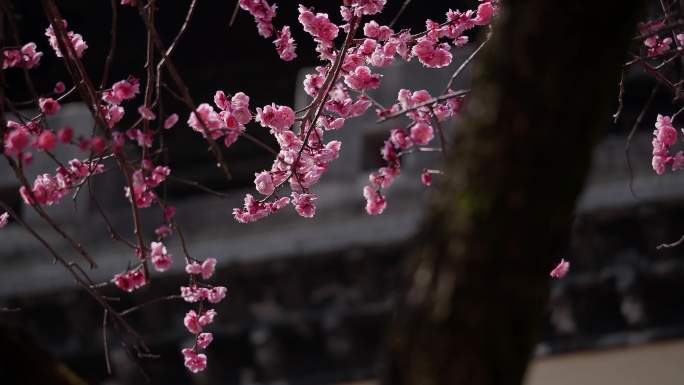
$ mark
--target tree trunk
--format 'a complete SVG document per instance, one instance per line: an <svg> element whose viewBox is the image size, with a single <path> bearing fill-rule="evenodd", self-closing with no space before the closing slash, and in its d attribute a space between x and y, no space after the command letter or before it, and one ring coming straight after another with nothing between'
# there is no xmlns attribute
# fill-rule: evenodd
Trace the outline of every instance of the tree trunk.
<svg viewBox="0 0 684 385"><path fill-rule="evenodd" d="M602 129L609 121L608 103L615 98L622 64L642 5L639 0L573 1L541 0L515 1L505 2L489 45L476 69L468 109L447 165L447 175L437 193L419 239L422 246L411 262L408 288L390 332L388 363L383 378L386 385L469 385L520 384L536 342L549 289L549 272L561 257L558 253L567 239L574 207L588 172L592 151Z"/></svg>

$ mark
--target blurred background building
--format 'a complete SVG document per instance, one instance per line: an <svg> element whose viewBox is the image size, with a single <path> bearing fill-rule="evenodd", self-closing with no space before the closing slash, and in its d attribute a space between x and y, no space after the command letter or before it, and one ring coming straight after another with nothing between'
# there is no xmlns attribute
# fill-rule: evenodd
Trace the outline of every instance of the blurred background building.
<svg viewBox="0 0 684 385"><path fill-rule="evenodd" d="M230 194L223 200L185 184L169 182L163 191L175 207L193 256L219 258L219 269L212 281L229 287L229 298L217 307L219 316L211 328L216 340L209 349L209 369L192 377L183 367L179 349L189 341L181 320L188 306L178 300L153 304L128 316L159 358L141 362L154 384L372 384L377 375L386 329L398 296L404 259L412 251L429 192L418 180L422 167L439 165L435 154L419 154L406 160L400 177L388 192L389 207L381 217L366 216L361 191L369 172L381 165L379 150L390 129L402 125L401 120L378 126L372 111L325 138L342 140L342 154L316 188L318 213L315 219L303 219L290 210L250 225L236 224L230 213L253 188L253 173L270 167L271 155L243 140L224 152L235 178L228 183L214 165L201 137L181 123L169 135L171 167L177 176L194 180ZM684 374L681 358L684 351L684 247L656 250L656 245L677 240L684 232L684 181L677 173L657 177L650 167L651 133L656 113L670 113L668 97L658 94L631 142L629 154L625 152L626 137L651 90L650 80L636 72L627 75L624 115L616 125L606 116L606 134L595 153L592 175L578 206L571 237L564 258L572 263L571 273L554 283L543 332L529 376L529 385L642 383L680 384ZM0 307L22 309L18 312L0 313L2 324L19 325L43 348L67 364L90 384L144 384L139 368L124 353L114 332L108 331L114 375L106 376L102 337L102 312L18 225L12 224L0 233ZM233 5L200 2L191 26L174 57L198 101L209 101L217 89L248 92L255 107L273 102L303 107L307 102L300 83L313 64L311 43L297 34L300 58L289 64L277 60L270 41L258 38L251 16L240 14L234 27L226 27ZM135 259L129 250L110 240L105 224L95 210L88 191L47 210L96 257L99 268L89 272L95 282L105 282ZM425 89L436 95L472 48L456 51L453 66L439 70L419 70L419 63L397 64L385 69L382 88L371 95L385 105L393 103L400 88ZM85 62L97 79L108 44L109 27L89 15L108 15L108 2L73 1L59 2L66 20L90 43ZM57 79L68 79L41 34L47 23L38 8L21 1L17 10L26 41L35 40L46 54L35 75L39 90L49 90ZM144 53L143 29L133 10L121 9L120 47L111 79L115 81L132 74L140 77ZM169 246L177 261L169 272L154 275L152 285L129 296L109 287L105 291L120 309L174 293L186 281L177 240L172 236ZM94 193L121 234L133 233L120 178L111 172L95 177ZM17 183L4 163L0 168L0 197L14 204L24 217L63 254L78 259L59 238L19 201ZM79 133L87 134L93 125L85 105L68 103L50 122L57 127L69 124ZM399 23L419 29L426 18L442 20L445 5L438 2L416 2ZM165 37L174 35L185 14L186 1L182 6L160 7L158 25ZM143 219L149 240L163 214L148 208ZM282 3L277 21L292 24L296 17L295 6ZM54 169L49 159L36 157L29 175ZM10 92L19 100L26 96L19 77L9 80ZM251 123L250 134L272 142L266 130ZM338 7L319 1L311 3L333 15ZM389 19L401 4L390 1ZM457 2L451 7L465 9L473 3ZM57 153L68 160L79 154ZM457 87L467 86L467 73ZM456 123L450 121L449 130L458 131Z"/></svg>

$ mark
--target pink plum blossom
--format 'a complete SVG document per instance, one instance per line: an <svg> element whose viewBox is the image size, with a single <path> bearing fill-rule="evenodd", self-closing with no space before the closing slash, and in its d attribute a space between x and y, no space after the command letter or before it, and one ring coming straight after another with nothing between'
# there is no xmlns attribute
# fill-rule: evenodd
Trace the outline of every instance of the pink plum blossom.
<svg viewBox="0 0 684 385"><path fill-rule="evenodd" d="M361 90L374 89L379 87L381 75L379 74L373 74L368 67L364 66L358 66L355 70L345 77L345 83L353 89L357 90Z"/></svg>
<svg viewBox="0 0 684 385"><path fill-rule="evenodd" d="M60 109L61 107L59 103L55 100L51 98L39 98L39 105L42 113L46 115L53 115L57 113Z"/></svg>
<svg viewBox="0 0 684 385"><path fill-rule="evenodd" d="M258 192L264 195L269 195L273 193L275 189L271 173L267 171L263 171L263 172L255 174L256 178L255 177L254 183Z"/></svg>
<svg viewBox="0 0 684 385"><path fill-rule="evenodd" d="M164 129L169 129L173 127L178 121L179 120L179 116L175 113L173 113L165 119L163 125Z"/></svg>
<svg viewBox="0 0 684 385"><path fill-rule="evenodd" d="M212 288L208 290L207 295L207 299L210 303L214 303L214 304L218 303L224 299L226 295L227 291L227 288L222 286L218 286Z"/></svg>
<svg viewBox="0 0 684 385"><path fill-rule="evenodd" d="M193 373L197 373L206 369L207 363L207 355L195 352L193 349L186 348L181 351L184 356L184 365Z"/></svg>
<svg viewBox="0 0 684 385"><path fill-rule="evenodd" d="M426 186L430 186L432 183L432 174L427 169L423 169L423 170L421 173L421 180L422 184Z"/></svg>
<svg viewBox="0 0 684 385"><path fill-rule="evenodd" d="M150 256L151 260L157 271L163 272L167 270L171 267L172 261L172 254L168 253L166 248L163 243L159 242L152 242L150 248Z"/></svg>
<svg viewBox="0 0 684 385"><path fill-rule="evenodd" d="M88 46L81 35L72 31L68 31L67 36L70 41L73 48L76 54L77 58L81 58L85 50ZM50 25L46 30L45 34L49 39L50 46L53 48L57 57L63 57L59 44L52 25ZM67 26L67 21L63 19L63 24L66 29Z"/></svg>
<svg viewBox="0 0 684 385"><path fill-rule="evenodd" d="M570 267L570 263L569 262L564 260L565 259L561 259L561 260L557 266L550 272L550 276L554 278L560 278L564 277L567 273Z"/></svg>
<svg viewBox="0 0 684 385"><path fill-rule="evenodd" d="M54 93L59 94L63 93L66 89L66 88L65 84L61 81L58 81L55 85L53 91Z"/></svg>
<svg viewBox="0 0 684 385"><path fill-rule="evenodd" d="M271 104L264 107L263 109L257 107L257 112L256 121L260 123L264 127L270 128L275 132L279 132L289 128L294 124L295 114L291 108L287 106L279 106L275 104Z"/></svg>
<svg viewBox="0 0 684 385"><path fill-rule="evenodd" d="M274 41L274 45L276 46L276 50L281 59L285 61L290 61L296 58L297 56L295 52L297 47L294 39L291 37L290 28L289 26L284 26L281 31L277 32L277 37Z"/></svg>
<svg viewBox="0 0 684 385"><path fill-rule="evenodd" d="M412 53L417 56L420 62L427 67L432 68L440 68L449 65L452 59L452 55L449 51L450 48L448 44L444 43L439 43L437 39L428 34L425 36L418 39L416 44L412 49Z"/></svg>
<svg viewBox="0 0 684 385"><path fill-rule="evenodd" d="M247 11L254 17L257 24L258 31L260 35L266 38L270 37L272 35L274 28L271 21L276 14L277 4L270 5L264 0L239 0L239 4L242 9Z"/></svg>
<svg viewBox="0 0 684 385"><path fill-rule="evenodd" d="M366 199L366 212L371 215L377 215L382 214L386 207L386 201L384 197L376 190L368 186L364 186L363 194Z"/></svg>
<svg viewBox="0 0 684 385"><path fill-rule="evenodd" d="M198 314L193 310L189 310L186 314L184 318L184 324L187 329L190 333L197 334L202 331L202 326L200 323Z"/></svg>
<svg viewBox="0 0 684 385"><path fill-rule="evenodd" d="M292 203L295 207L295 211L302 217L310 218L314 216L316 211L316 207L313 203L314 199L315 200L319 198L315 194L307 193L302 193L292 192Z"/></svg>
<svg viewBox="0 0 684 385"><path fill-rule="evenodd" d="M413 142L418 145L427 145L434 137L433 127L423 122L419 122L411 127L410 133L410 137Z"/></svg>
<svg viewBox="0 0 684 385"><path fill-rule="evenodd" d="M9 219L9 213L5 212L4 211L1 215L0 213L0 229L4 228L8 223Z"/></svg>
<svg viewBox="0 0 684 385"><path fill-rule="evenodd" d="M213 340L213 336L212 333L202 333L198 334L196 342L199 349L206 349Z"/></svg>
<svg viewBox="0 0 684 385"><path fill-rule="evenodd" d="M143 105L142 105L138 107L138 111L142 118L142 119L147 120L155 120L156 116L152 110L147 107Z"/></svg>
<svg viewBox="0 0 684 385"><path fill-rule="evenodd" d="M39 134L36 144L39 150L47 151L51 151L55 146L57 142L57 138L50 130L45 130Z"/></svg>

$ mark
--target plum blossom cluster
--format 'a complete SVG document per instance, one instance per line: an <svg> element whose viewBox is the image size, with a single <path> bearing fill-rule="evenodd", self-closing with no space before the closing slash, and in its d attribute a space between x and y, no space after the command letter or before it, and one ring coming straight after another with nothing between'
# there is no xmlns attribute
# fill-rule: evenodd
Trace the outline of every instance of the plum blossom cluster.
<svg viewBox="0 0 684 385"><path fill-rule="evenodd" d="M313 100L309 106L297 112L290 106L271 103L250 110L250 98L243 91L230 94L216 90L212 104L203 103L189 113L186 124L210 142L213 151L217 139L229 148L241 137L254 140L246 131L250 122L269 132L275 143L273 164L255 173L255 193L245 195L244 206L232 209L232 216L242 224L259 220L290 206L300 217L315 217L319 197L313 189L340 154L342 142L330 139L330 131L341 130L349 119L363 115L374 105L380 119L393 115L406 117L409 121L391 130L381 152L386 164L370 175L370 184L363 189L368 214L381 214L387 207L385 191L401 172L401 158L413 152L432 150L440 122L457 115L464 100L462 94L450 91L433 97L426 91L400 90L397 103L385 109L368 92L382 86L382 75L377 70L401 60L408 61L416 59L427 68L441 68L452 63L452 50L468 43L466 31L489 24L498 10L498 2L481 0L477 10L448 11L444 22L427 21L425 30L414 34L408 29L395 30L369 18L383 11L387 0L343 0L339 15L329 15L303 5L298 6L298 26L284 25L278 29L272 24L278 7L264 0L239 0L238 5L254 17L260 35L272 41L281 60L290 61L297 57L295 35L300 29L314 41L321 62L303 81L304 90ZM167 205L158 188L170 178L171 170L162 159L164 132L178 124L179 114L164 114L159 87L148 87L144 104L130 105L141 92L141 80L132 76L98 88L75 76L74 85L92 110L97 125L89 136L76 136L71 127L49 128L50 117L60 112L62 102L72 94L60 80L52 90L36 96L35 104L41 112L35 117L9 121L2 131L3 153L19 173L31 162L34 153L44 152L59 165L54 173L40 173L31 184L26 183L19 192L24 202L38 210L37 206L57 204L71 193L77 194L90 177L103 173L107 161L120 170L126 182L121 191L131 204L136 244L111 231L112 237L132 248L136 260L111 279L114 286L129 294L150 283L150 271L165 272L173 266L173 258L167 238L176 232L183 241L181 230L174 219L175 207ZM189 284L180 288L181 297L195 307L184 316L184 325L194 338L193 345L182 350L186 367L195 374L207 366L206 350L214 338L206 329L218 314L213 307L226 297L227 288L206 283L214 274L216 259L198 261L189 256L184 248ZM53 51L68 64L83 56L88 45L79 33L67 30L65 39L50 25L44 32ZM33 42L23 45L2 48L3 68L31 69L39 65L43 54ZM145 240L138 210L160 207L163 219L154 231L154 240ZM59 161L53 151L62 144L90 152L88 160ZM427 187L440 171L425 169L419 177ZM128 128L119 128L125 116L134 123ZM5 227L9 216L6 212L0 216L0 228ZM141 5L137 0L120 0L120 5ZM670 42L656 39L654 45L668 47ZM79 73L77 77L87 78L89 74Z"/></svg>
<svg viewBox="0 0 684 385"><path fill-rule="evenodd" d="M352 34L352 21L365 15L371 15L382 11L386 1L345 1L340 13L346 24L339 26L331 21L328 14L317 12L300 4L298 19L303 28L315 41L320 58L330 64L314 68L314 72L306 75L303 84L305 92L320 103L317 113L311 105L298 120L291 107L273 104L257 109L255 121L271 131L280 148L271 169L255 173L255 188L263 197L259 200L251 194L246 195L243 208L234 208L233 215L240 222L245 223L262 219L291 203L300 216L309 217L315 215L315 201L319 197L310 191L326 171L330 162L338 157L341 143L337 141L324 142L325 131L341 129L347 119L362 115L373 103L365 92L380 87L381 75L373 72L373 68L387 66L398 57L408 61L415 57L428 68L440 68L451 63L452 57L449 52L451 45L461 47L468 41L464 33L471 28L490 24L499 6L493 1L482 1L476 11L449 11L441 24L427 20L426 31L413 36L408 30L397 32L372 20L363 25L364 39L354 39L344 52L337 51L334 42L341 30ZM411 122L407 127L393 129L381 152L387 165L370 176L370 185L365 187L363 194L366 199L366 211L370 214L381 214L387 205L382 193L400 173L400 158L418 147L429 145L435 136L434 124L457 115L465 98L449 89L446 94L434 97L424 90L413 92L402 90L399 95L399 102L389 108L377 108L378 117L404 112ZM209 105L203 104L201 114L209 130L222 128L220 116ZM421 174L422 183L429 186L437 169ZM191 114L189 124L199 132L196 116ZM340 54L344 55L337 72L332 69ZM279 193L286 183L291 191L290 195Z"/></svg>
<svg viewBox="0 0 684 385"><path fill-rule="evenodd" d="M282 60L287 61L293 60L297 57L296 52L296 44L294 40L291 35L289 26L284 26L281 30L276 33L277 37L273 42L276 47L276 50Z"/></svg>
<svg viewBox="0 0 684 385"><path fill-rule="evenodd" d="M121 105L123 101L133 99L140 92L139 87L139 82L137 78L130 76L128 78L117 82L113 84L111 89L104 90L101 97L103 102L100 106L101 111L107 125L111 129L122 120L125 114L125 110ZM137 141L140 146L144 146L146 144L150 144L151 132L142 132L137 129L132 129L125 133L131 139ZM115 151L123 145L123 139L118 132L113 135L114 148L111 150Z"/></svg>
<svg viewBox="0 0 684 385"><path fill-rule="evenodd" d="M42 205L52 205L60 202L63 197L67 195L86 178L104 171L104 166L98 163L86 161L82 162L76 158L68 162L68 166L64 167L60 166L54 175L48 174L38 175L35 180L30 191L24 186L20 186L20 194L24 202L29 205L37 204Z"/></svg>
<svg viewBox="0 0 684 385"><path fill-rule="evenodd" d="M70 42L77 57L80 58L82 57L84 52L88 47L81 34L71 31L67 31L67 36ZM50 25L46 28L45 35L48 37L50 46L52 47L57 57L63 57L55 32L52 25ZM63 23L65 29L67 27L67 23L65 19Z"/></svg>
<svg viewBox="0 0 684 385"><path fill-rule="evenodd" d="M135 268L115 275L111 281L120 289L127 292L131 292L142 287L146 285L147 281L145 273L142 265L140 265Z"/></svg>
<svg viewBox="0 0 684 385"><path fill-rule="evenodd" d="M26 44L19 49L13 48L7 48L3 50L3 57L2 68L5 69L13 67L30 69L39 65L43 53L37 50L36 44L32 42Z"/></svg>
<svg viewBox="0 0 684 385"><path fill-rule="evenodd" d="M306 32L312 36L317 44L316 51L320 53L322 59L332 59L334 45L333 41L338 35L339 27L330 21L327 13L314 13L311 9L299 4L299 15L298 20Z"/></svg>
<svg viewBox="0 0 684 385"><path fill-rule="evenodd" d="M153 204L158 196L153 189L163 182L170 173L169 167L165 166L153 166L152 162L146 160L142 162L142 167L134 171L132 175L132 188L127 186L124 189L126 197L134 201L138 208L148 208Z"/></svg>
<svg viewBox="0 0 684 385"><path fill-rule="evenodd" d="M240 8L250 13L254 17L257 24L257 28L260 35L266 38L270 37L273 34L274 28L271 20L276 16L277 4L269 5L266 0L239 0Z"/></svg>
<svg viewBox="0 0 684 385"><path fill-rule="evenodd" d="M661 38L658 33L661 29L665 28L666 20L663 19L648 21L650 22L639 23L638 28L641 35L648 35L643 41L643 44L646 48L646 56L650 58L661 56L671 50L674 41L672 37ZM684 42L684 33L674 34L677 41L677 45L681 47Z"/></svg>
<svg viewBox="0 0 684 385"><path fill-rule="evenodd" d="M664 174L668 165L671 166L672 171L676 171L684 168L684 151L679 151L673 155L669 155L669 148L676 143L678 134L676 129L673 126L670 116L665 116L658 114L656 122L652 142L653 149L652 166L655 172L659 175Z"/></svg>
<svg viewBox="0 0 684 385"><path fill-rule="evenodd" d="M159 272L164 272L168 270L173 262L173 257L164 244L162 240L172 233L172 218L175 214L175 208L171 206L166 206L163 211L165 223L156 229L157 241L150 242L149 253L149 257L155 269ZM145 266L145 250L141 250L140 248L136 248L136 255L140 262L135 266L115 275L111 281L120 289L127 292L132 292L146 285L149 279Z"/></svg>
<svg viewBox="0 0 684 385"><path fill-rule="evenodd" d="M396 128L391 130L389 136L381 150L381 154L387 164L369 175L370 185L364 187L364 196L366 200L366 210L368 214L373 215L381 214L386 208L386 201L381 191L390 186L401 171L401 158L415 149L419 151L432 142L435 136L433 125L452 117L457 116L461 109L464 98L449 91L446 96L453 96L443 101L432 104L426 104L435 100L426 90L412 91L403 89L398 92L398 103L394 104L388 111L379 111L380 115L402 111L407 111L405 115L411 122L407 128ZM421 174L421 182L428 187L432 182L432 175L440 172L433 170L424 170Z"/></svg>
<svg viewBox="0 0 684 385"><path fill-rule="evenodd" d="M356 16L369 15L380 13L386 4L386 0L344 0L344 6L348 7L346 12L350 12L351 9L353 12Z"/></svg>
<svg viewBox="0 0 684 385"><path fill-rule="evenodd" d="M204 332L204 328L213 322L218 313L213 309L207 308L212 304L217 304L225 298L227 293L227 288L223 286L214 286L198 281L200 277L205 281L212 277L217 261L213 258L209 258L201 263L197 261L188 261L184 271L190 275L190 284L180 288L182 297L186 302L197 304L197 310L189 310L184 317L184 324L189 333L194 334L194 346L182 349L185 365L191 372L196 373L205 369L207 364L207 355L200 352L205 350L213 340L213 333Z"/></svg>
<svg viewBox="0 0 684 385"><path fill-rule="evenodd" d="M294 123L295 115L291 108L274 104L263 108L257 108L256 121L260 123L263 127L270 128L270 133L274 135L280 147L280 151L274 161L270 170L257 173L254 181L257 191L265 197L261 200L256 200L250 193L245 197L244 208L234 208L233 214L237 221L244 223L255 221L265 217L281 209L288 204L292 204L296 212L303 217L314 217L316 208L313 202L319 197L307 191L316 184L327 169L330 162L338 158L341 144L339 141L322 142L325 129L330 129L323 123L312 128L313 134L302 137L289 129ZM290 197L278 197L273 195L287 182L292 192ZM272 197L271 201L267 200Z"/></svg>
<svg viewBox="0 0 684 385"><path fill-rule="evenodd" d="M290 61L296 58L296 44L290 33L290 27L286 25L279 31L275 30L273 25L272 20L276 14L277 4L269 5L266 0L240 0L239 5L242 9L250 13L255 19L259 34L265 38L271 37L275 31L276 39L272 42L276 46L276 50L281 59L285 61Z"/></svg>
<svg viewBox="0 0 684 385"><path fill-rule="evenodd" d="M200 133L206 138L209 136L214 140L224 137L223 142L226 147L231 146L245 130L245 125L253 119L249 108L249 97L240 91L231 97L226 95L223 91L216 91L214 98L214 102L220 111L216 112L210 104L204 103L199 106L196 111L191 113L187 123L192 129Z"/></svg>

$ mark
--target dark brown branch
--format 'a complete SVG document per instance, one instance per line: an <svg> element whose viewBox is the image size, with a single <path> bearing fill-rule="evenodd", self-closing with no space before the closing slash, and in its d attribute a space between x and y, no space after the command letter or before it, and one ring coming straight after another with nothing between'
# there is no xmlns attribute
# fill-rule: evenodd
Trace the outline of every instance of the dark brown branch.
<svg viewBox="0 0 684 385"><path fill-rule="evenodd" d="M99 89L103 89L107 84L117 44L117 30L118 8L118 0L110 0L111 8L111 20L110 41L110 45L108 53L104 63L103 73Z"/></svg>
<svg viewBox="0 0 684 385"><path fill-rule="evenodd" d="M173 62L166 54L166 49L156 29L145 16L145 9L142 4L138 4L139 15L143 21L152 38L159 53L162 57L166 59L167 63L166 67L176 85L181 92L182 100L195 114L203 132L217 161L219 166L223 171L227 179L231 179L231 175L222 153L216 142L211 136L206 124L197 111L196 105L190 94L187 86L178 72L176 67Z"/></svg>
<svg viewBox="0 0 684 385"><path fill-rule="evenodd" d="M225 193L215 190L203 185L198 182L179 177L172 175L167 176L167 180L178 183L194 187L198 189L216 196L221 199L224 199L230 197L230 194Z"/></svg>
<svg viewBox="0 0 684 385"><path fill-rule="evenodd" d="M179 295L170 295L168 296L156 298L138 305L132 307L122 311L119 313L123 316L127 315L155 303L166 301L183 298Z"/></svg>

